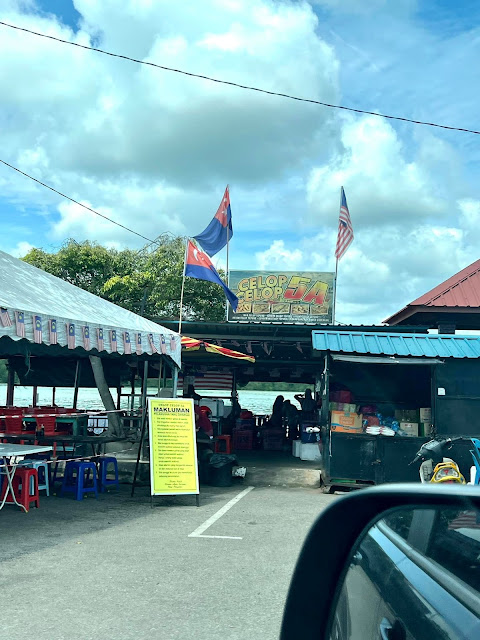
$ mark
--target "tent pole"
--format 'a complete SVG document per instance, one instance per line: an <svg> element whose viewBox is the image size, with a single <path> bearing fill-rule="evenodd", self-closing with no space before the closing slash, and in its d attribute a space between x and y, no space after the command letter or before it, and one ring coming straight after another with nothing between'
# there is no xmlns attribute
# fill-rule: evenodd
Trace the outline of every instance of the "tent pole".
<svg viewBox="0 0 480 640"><path fill-rule="evenodd" d="M172 368L172 398L176 398L177 397L178 389L178 369L179 368L174 365Z"/></svg>
<svg viewBox="0 0 480 640"><path fill-rule="evenodd" d="M161 355L160 357L159 366L158 383L157 396L160 396L160 392L162 387L162 375L163 363L163 359Z"/></svg>
<svg viewBox="0 0 480 640"><path fill-rule="evenodd" d="M146 402L147 392L148 370L148 360L145 360L144 363L143 381L142 384L142 410L146 412Z"/></svg>
<svg viewBox="0 0 480 640"><path fill-rule="evenodd" d="M7 393L6 402L7 406L13 406L14 400L14 391L15 373L13 365L13 359L8 358L7 367L8 371L7 384Z"/></svg>
<svg viewBox="0 0 480 640"><path fill-rule="evenodd" d="M56 391L56 387L52 387L52 406L55 406L55 399Z"/></svg>
<svg viewBox="0 0 480 640"><path fill-rule="evenodd" d="M37 406L37 390L38 388L36 384L34 387L33 385L33 391L32 406L35 407Z"/></svg>
<svg viewBox="0 0 480 640"><path fill-rule="evenodd" d="M77 407L79 381L80 369L81 365L80 363L80 359L78 359L76 363L75 379L74 386L73 408L76 409Z"/></svg>

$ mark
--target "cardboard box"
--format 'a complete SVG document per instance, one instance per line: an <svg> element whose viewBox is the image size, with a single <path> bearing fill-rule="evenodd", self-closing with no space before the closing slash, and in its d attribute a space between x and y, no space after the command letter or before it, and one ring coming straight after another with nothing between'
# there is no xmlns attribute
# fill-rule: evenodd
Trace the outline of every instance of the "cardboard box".
<svg viewBox="0 0 480 640"><path fill-rule="evenodd" d="M414 422L400 422L400 429L406 433L410 436L418 436L419 434L419 424Z"/></svg>
<svg viewBox="0 0 480 640"><path fill-rule="evenodd" d="M419 422L422 423L431 423L432 419L432 411L430 407L426 408L420 408L419 411Z"/></svg>
<svg viewBox="0 0 480 640"><path fill-rule="evenodd" d="M395 418L398 422L415 423L419 423L419 413L418 409L402 409L398 410L395 410Z"/></svg>
<svg viewBox="0 0 480 640"><path fill-rule="evenodd" d="M344 404L342 408L342 409L344 412L355 413L357 408L357 405L355 404L349 403L351 404Z"/></svg>
<svg viewBox="0 0 480 640"><path fill-rule="evenodd" d="M427 437L431 435L432 425L433 424L429 423L425 422L426 423L420 423L419 428L419 436L425 436Z"/></svg>
<svg viewBox="0 0 480 640"><path fill-rule="evenodd" d="M362 415L354 412L338 411L331 411L331 429L336 432L353 433L363 433L363 422Z"/></svg>

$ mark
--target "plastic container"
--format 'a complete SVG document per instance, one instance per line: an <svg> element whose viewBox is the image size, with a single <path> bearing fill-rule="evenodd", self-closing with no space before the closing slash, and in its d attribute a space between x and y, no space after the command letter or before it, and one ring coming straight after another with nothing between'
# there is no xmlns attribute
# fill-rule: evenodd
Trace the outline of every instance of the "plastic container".
<svg viewBox="0 0 480 640"><path fill-rule="evenodd" d="M213 486L220 487L226 487L232 485L232 471L233 463L228 463L220 467L215 467L210 464L209 473L209 484Z"/></svg>
<svg viewBox="0 0 480 640"><path fill-rule="evenodd" d="M318 443L302 443L300 453L300 459L304 461L320 461L322 456L321 455Z"/></svg>
<svg viewBox="0 0 480 640"><path fill-rule="evenodd" d="M295 440L293 441L292 442L292 455L295 457L300 457L301 445L301 440Z"/></svg>

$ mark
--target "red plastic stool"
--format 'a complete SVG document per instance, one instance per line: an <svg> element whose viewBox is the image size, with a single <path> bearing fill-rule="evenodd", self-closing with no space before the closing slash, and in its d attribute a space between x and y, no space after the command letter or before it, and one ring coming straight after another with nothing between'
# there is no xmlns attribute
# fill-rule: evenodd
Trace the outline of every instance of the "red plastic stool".
<svg viewBox="0 0 480 640"><path fill-rule="evenodd" d="M30 507L30 503L34 502L36 507L39 508L38 473L37 469L17 467L12 482L14 494L18 502L25 507L27 513ZM7 491L8 487L8 479L4 477L2 489L2 501ZM14 504L13 497L10 492L5 502Z"/></svg>
<svg viewBox="0 0 480 640"><path fill-rule="evenodd" d="M215 453L220 453L231 454L231 435L218 435L215 444Z"/></svg>

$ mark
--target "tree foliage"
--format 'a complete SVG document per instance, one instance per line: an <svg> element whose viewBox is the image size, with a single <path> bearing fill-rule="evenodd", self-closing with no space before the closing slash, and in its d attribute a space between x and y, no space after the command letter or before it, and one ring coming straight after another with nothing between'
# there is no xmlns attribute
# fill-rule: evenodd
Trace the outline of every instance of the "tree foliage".
<svg viewBox="0 0 480 640"><path fill-rule="evenodd" d="M152 318L165 319L178 319L180 295L183 273L185 246L185 239L161 236L156 245L144 247L141 251L109 249L98 244L87 241L79 243L69 239L56 253L49 253L37 248L32 249L23 259L29 263L92 293L130 310ZM183 317L190 320L222 320L225 316L225 296L220 286L192 278L185 278ZM220 276L224 277L223 271L219 270Z"/></svg>

